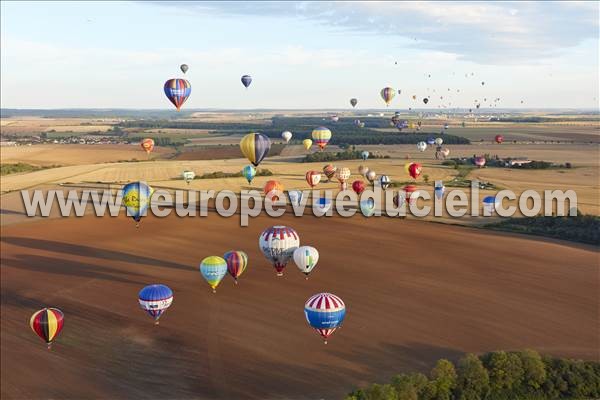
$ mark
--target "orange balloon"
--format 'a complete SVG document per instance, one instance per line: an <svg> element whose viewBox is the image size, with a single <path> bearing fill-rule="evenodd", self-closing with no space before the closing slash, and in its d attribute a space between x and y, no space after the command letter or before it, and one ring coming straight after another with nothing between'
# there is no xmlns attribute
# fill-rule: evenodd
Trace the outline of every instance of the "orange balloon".
<svg viewBox="0 0 600 400"><path fill-rule="evenodd" d="M265 184L264 191L265 196L273 201L277 201L279 200L279 196L275 193L271 194L270 193L275 191L276 192L284 193L284 186L278 181L274 180L270 180Z"/></svg>
<svg viewBox="0 0 600 400"><path fill-rule="evenodd" d="M154 140L150 138L145 138L147 139L142 140L141 145L142 149L146 151L147 155L148 154L153 151L154 145L155 145Z"/></svg>

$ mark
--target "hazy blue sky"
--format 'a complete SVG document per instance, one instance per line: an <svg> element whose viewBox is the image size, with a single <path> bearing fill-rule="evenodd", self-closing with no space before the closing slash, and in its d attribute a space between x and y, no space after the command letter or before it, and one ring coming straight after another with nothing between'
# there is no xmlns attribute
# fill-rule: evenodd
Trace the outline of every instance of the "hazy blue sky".
<svg viewBox="0 0 600 400"><path fill-rule="evenodd" d="M391 107L404 108L415 105L410 96L432 96L429 106L447 105L469 107L477 99L500 97L502 106L518 107L522 99L527 107L597 107L599 79L599 2L452 2L363 2L316 3L312 2L226 2L204 3L180 2L1 2L1 107L35 108L88 107L170 108L162 89L165 79L182 76L178 66L185 62L191 67L185 77L192 83L192 94L183 108L347 108L349 98L357 97L360 107L383 107L378 91L386 85L403 90ZM239 79L242 74L251 74L254 80L248 91L244 89Z"/></svg>

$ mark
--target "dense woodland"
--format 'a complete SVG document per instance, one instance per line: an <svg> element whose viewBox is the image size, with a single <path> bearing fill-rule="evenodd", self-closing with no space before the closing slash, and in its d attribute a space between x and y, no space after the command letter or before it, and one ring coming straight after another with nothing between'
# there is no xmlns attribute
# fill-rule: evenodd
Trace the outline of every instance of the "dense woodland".
<svg viewBox="0 0 600 400"><path fill-rule="evenodd" d="M365 388L356 390L347 396L345 400L505 400L509 399L530 400L557 399L596 399L600 397L600 362L574 360L541 356L533 349L516 352L497 351L480 355L468 354L455 364L445 359L439 360L428 375L420 373L404 373L393 376L390 383L382 384L373 384Z"/></svg>

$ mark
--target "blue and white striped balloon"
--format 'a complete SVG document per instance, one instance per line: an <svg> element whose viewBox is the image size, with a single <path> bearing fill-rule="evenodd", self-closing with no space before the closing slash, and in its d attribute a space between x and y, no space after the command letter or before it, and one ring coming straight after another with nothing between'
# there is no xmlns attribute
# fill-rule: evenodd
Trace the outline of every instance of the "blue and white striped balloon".
<svg viewBox="0 0 600 400"><path fill-rule="evenodd" d="M140 306L155 320L155 324L158 324L159 319L165 311L172 304L173 298L173 293L171 289L165 285L159 284L153 284L145 287L139 292L138 299Z"/></svg>

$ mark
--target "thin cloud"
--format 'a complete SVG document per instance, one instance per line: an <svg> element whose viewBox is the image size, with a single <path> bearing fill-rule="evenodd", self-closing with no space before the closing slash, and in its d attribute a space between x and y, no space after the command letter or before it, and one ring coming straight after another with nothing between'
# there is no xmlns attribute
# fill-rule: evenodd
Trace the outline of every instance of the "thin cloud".
<svg viewBox="0 0 600 400"><path fill-rule="evenodd" d="M332 29L360 33L391 35L410 40L409 48L440 51L456 54L458 59L488 64L520 64L537 63L541 60L559 56L564 50L574 47L588 39L597 40L599 3L595 2L426 2L385 2L368 1L360 2L163 2L159 4L198 12L240 16L298 18L327 25Z"/></svg>

